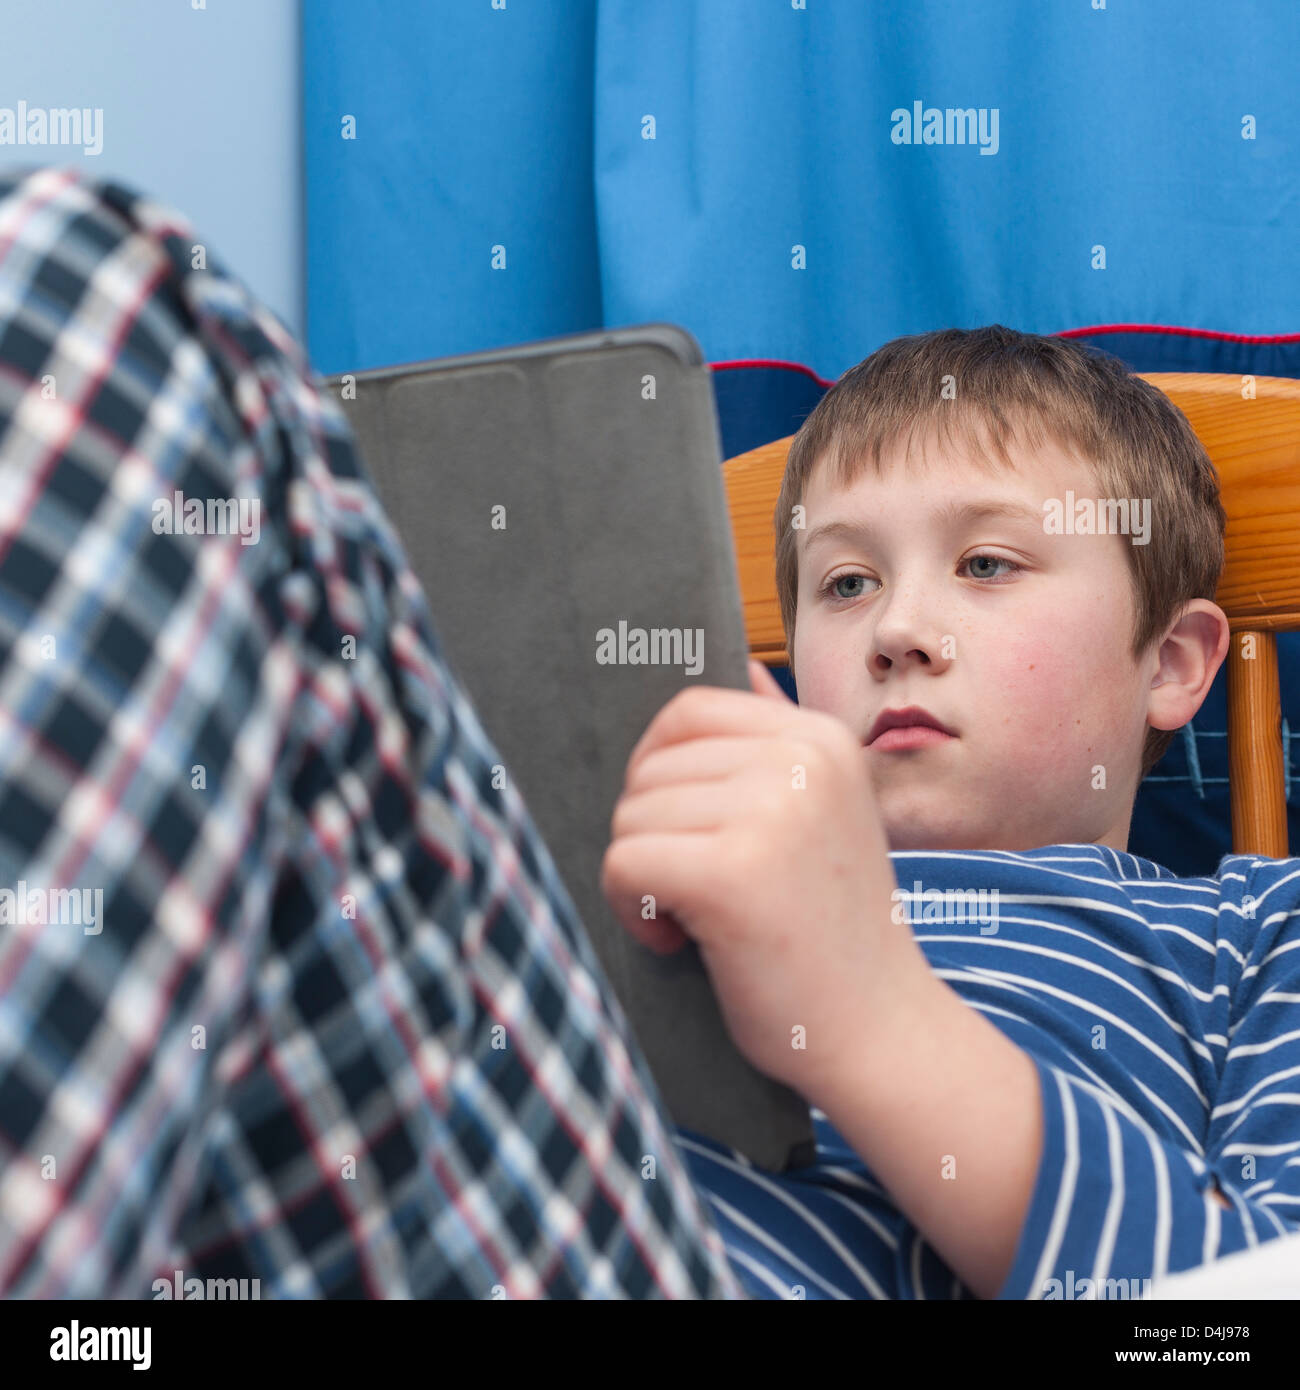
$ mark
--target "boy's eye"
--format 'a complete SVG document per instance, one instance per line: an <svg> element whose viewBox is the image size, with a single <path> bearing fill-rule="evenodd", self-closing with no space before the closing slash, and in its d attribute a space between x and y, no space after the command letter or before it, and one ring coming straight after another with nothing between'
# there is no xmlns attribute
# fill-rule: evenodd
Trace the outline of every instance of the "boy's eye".
<svg viewBox="0 0 1300 1390"><path fill-rule="evenodd" d="M822 596L829 595L846 601L861 596L862 590L852 593L845 593L839 590L838 586L842 584L850 584L855 582L864 583L870 578L861 574L849 573L831 575L819 591Z"/></svg>
<svg viewBox="0 0 1300 1390"><path fill-rule="evenodd" d="M977 554L960 563L964 566L969 565L973 566L982 561L992 565L1004 565L1011 572L1018 572L1021 567L1016 563L995 555L987 554ZM972 577L978 579L987 579L996 577L986 571L972 571Z"/></svg>
<svg viewBox="0 0 1300 1390"><path fill-rule="evenodd" d="M959 568L980 566L972 571L971 577L980 580L996 580L1007 577L990 571L990 567L1003 566L1007 573L1018 573L1022 567L1017 563L996 555L980 553L959 562ZM860 589L851 593L843 592L838 586L871 581L872 577L850 572L837 572L829 576L819 591L819 596L829 596L846 602L861 596L864 591Z"/></svg>

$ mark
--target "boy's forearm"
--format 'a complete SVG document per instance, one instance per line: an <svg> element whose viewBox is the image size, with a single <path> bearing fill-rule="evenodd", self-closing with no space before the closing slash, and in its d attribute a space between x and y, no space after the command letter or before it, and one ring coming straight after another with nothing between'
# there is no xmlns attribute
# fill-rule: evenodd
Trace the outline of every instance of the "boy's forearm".
<svg viewBox="0 0 1300 1390"><path fill-rule="evenodd" d="M923 958L909 983L901 982L887 1018L865 1019L862 1045L811 1099L866 1162L899 1207L964 1283L982 1297L995 1297L1011 1270L1042 1154L1042 1109L1036 1070L1026 1054L933 974Z"/></svg>

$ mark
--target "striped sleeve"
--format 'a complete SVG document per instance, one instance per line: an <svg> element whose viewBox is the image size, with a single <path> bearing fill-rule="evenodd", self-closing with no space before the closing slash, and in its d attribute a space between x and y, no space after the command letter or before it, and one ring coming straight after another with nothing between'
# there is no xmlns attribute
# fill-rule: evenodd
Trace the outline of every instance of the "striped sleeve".
<svg viewBox="0 0 1300 1390"><path fill-rule="evenodd" d="M1221 865L1217 947L1233 962L1228 1033L1216 1064L1218 1075L1203 1155L1160 1134L1086 1079L1034 1056L1043 1110L1043 1152L1014 1262L998 1298L1017 1299L1141 1296L1149 1282L1300 1230L1300 913L1300 860L1259 860L1230 856ZM1216 1185L1230 1203L1226 1209L1211 1196Z"/></svg>

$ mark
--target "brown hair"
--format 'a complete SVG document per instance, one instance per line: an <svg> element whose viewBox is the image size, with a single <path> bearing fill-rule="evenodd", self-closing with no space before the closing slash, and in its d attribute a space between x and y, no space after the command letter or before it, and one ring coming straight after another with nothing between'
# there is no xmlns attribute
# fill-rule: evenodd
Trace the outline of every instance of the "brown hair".
<svg viewBox="0 0 1300 1390"><path fill-rule="evenodd" d="M1225 518L1216 470L1184 415L1163 392L1136 376L1118 358L1063 338L1027 334L996 324L976 330L949 329L894 339L846 372L824 396L793 439L775 512L777 590L792 665L797 602L797 529L790 523L817 464L826 463L833 485L849 486L868 460L879 473L883 451L905 436L908 458L915 434L935 431L943 444L959 438L974 459L991 468L985 441L1007 467L1009 443L1034 451L1048 438L1091 463L1102 497L1150 499L1151 533L1149 544L1125 546L1136 603L1132 647L1135 660L1169 629L1188 600L1214 599L1224 562ZM1140 776L1145 777L1164 754L1176 731L1148 729ZM940 389L946 376L953 380L955 395L947 399Z"/></svg>

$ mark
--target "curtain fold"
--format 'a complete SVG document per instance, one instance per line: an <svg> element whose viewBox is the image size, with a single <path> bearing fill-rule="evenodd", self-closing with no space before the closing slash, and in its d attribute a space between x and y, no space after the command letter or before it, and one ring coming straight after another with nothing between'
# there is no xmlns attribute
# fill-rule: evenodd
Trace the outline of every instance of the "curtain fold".
<svg viewBox="0 0 1300 1390"><path fill-rule="evenodd" d="M1212 0L1040 4L1040 0L809 0L805 9L788 0L503 0L389 0L381 7L313 0L303 13L309 344L321 372L410 361L597 327L666 318L690 329L711 361L761 357L797 361L832 379L891 336L998 321L1039 333L1111 323L1177 324L1242 334L1279 334L1300 329L1300 263L1294 255L1300 184L1300 5L1284 0L1229 7Z"/></svg>

